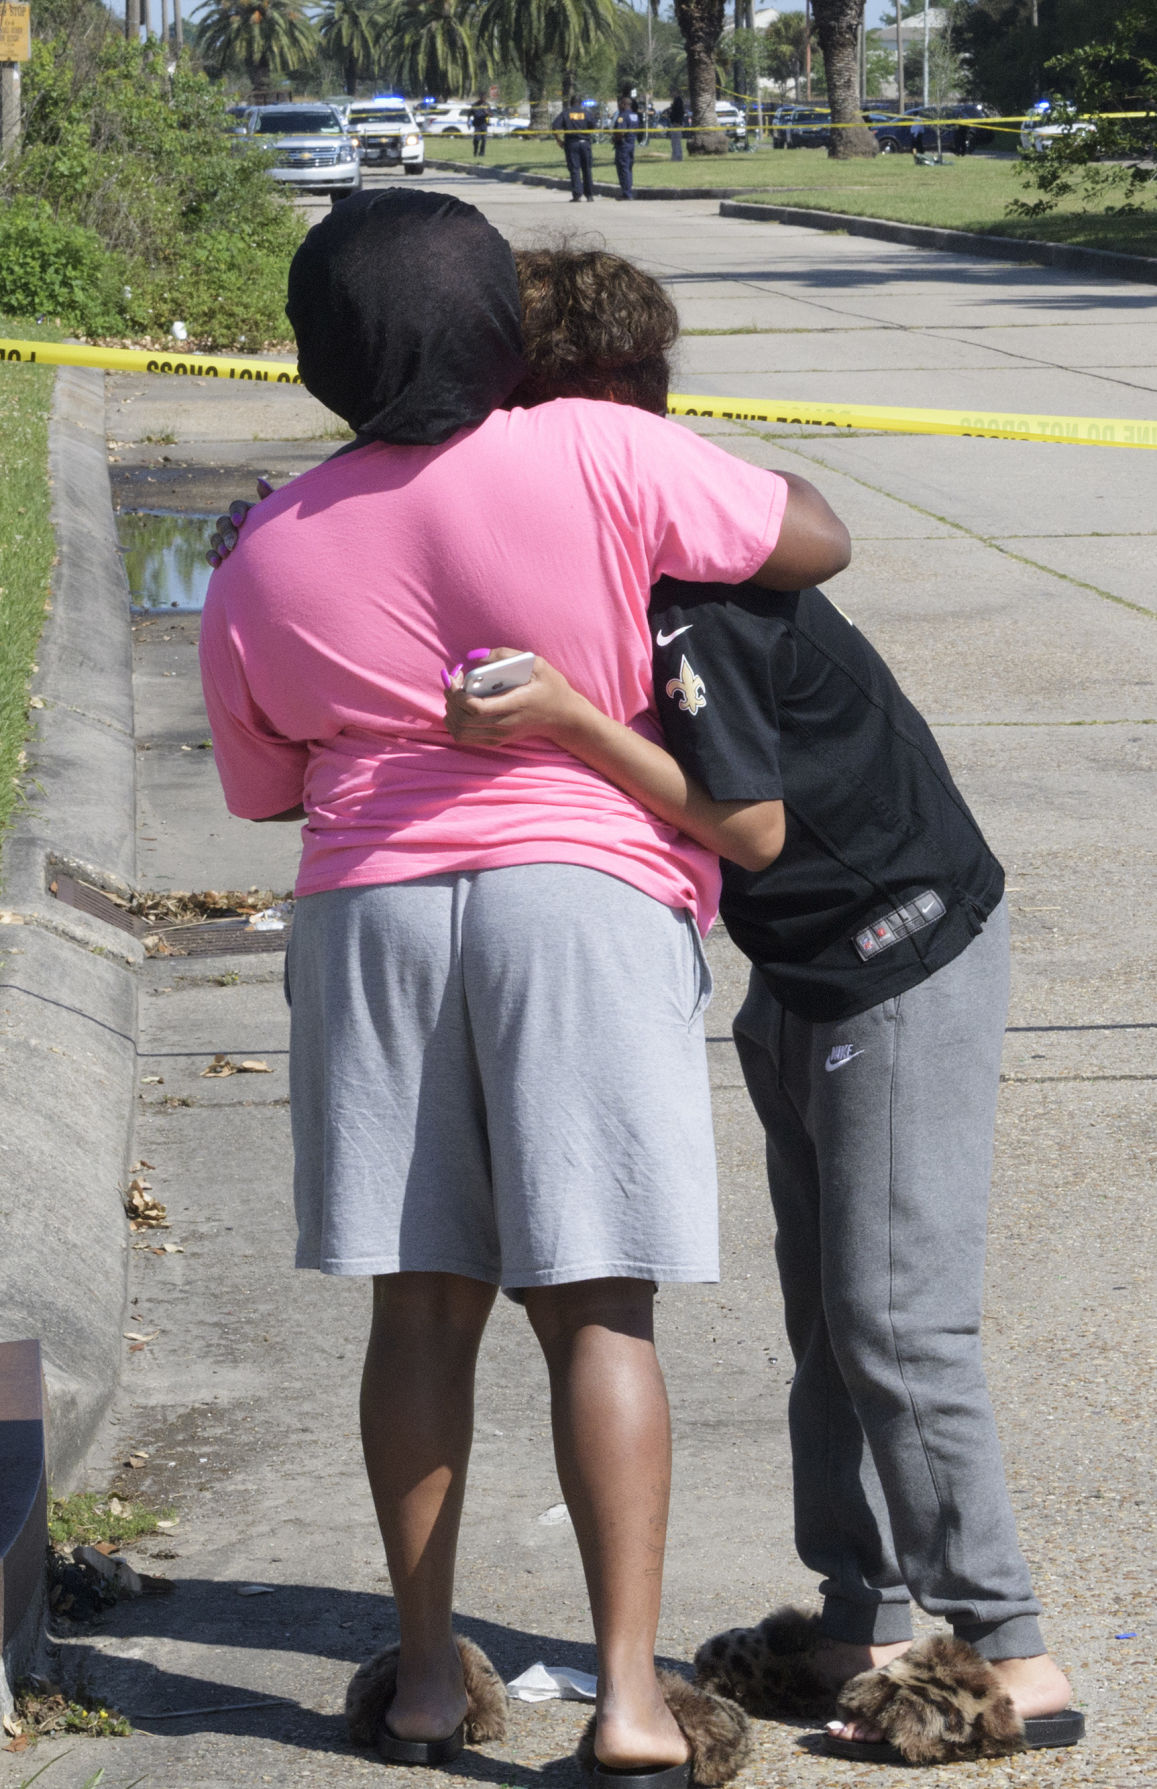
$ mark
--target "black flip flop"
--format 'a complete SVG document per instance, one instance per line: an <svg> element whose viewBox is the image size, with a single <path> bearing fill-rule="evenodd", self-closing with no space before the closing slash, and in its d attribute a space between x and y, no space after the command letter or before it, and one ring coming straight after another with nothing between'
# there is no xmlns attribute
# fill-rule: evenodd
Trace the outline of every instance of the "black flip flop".
<svg viewBox="0 0 1157 1789"><path fill-rule="evenodd" d="M1070 1708L1051 1715L1025 1718L1024 1727L1024 1745L1026 1750L1067 1747L1077 1744L1085 1735L1085 1718L1081 1711ZM849 1761L899 1765L910 1765L900 1750L888 1741L870 1741L845 1739L825 1733L824 1746L828 1755Z"/></svg>
<svg viewBox="0 0 1157 1789"><path fill-rule="evenodd" d="M618 1770L596 1764L591 1778L595 1784L615 1785L615 1789L689 1789L692 1782L692 1763L688 1761L668 1767L658 1767L652 1770Z"/></svg>
<svg viewBox="0 0 1157 1789"><path fill-rule="evenodd" d="M377 1739L377 1750L384 1761L392 1763L431 1766L449 1763L458 1757L465 1745L465 1722L463 1721L452 1733L440 1739L430 1740L404 1739L394 1734L383 1721Z"/></svg>

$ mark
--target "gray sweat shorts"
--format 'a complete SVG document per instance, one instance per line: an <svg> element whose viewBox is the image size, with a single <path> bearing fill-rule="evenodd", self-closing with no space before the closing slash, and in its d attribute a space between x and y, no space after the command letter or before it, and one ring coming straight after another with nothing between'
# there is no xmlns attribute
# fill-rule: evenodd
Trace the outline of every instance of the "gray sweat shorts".
<svg viewBox="0 0 1157 1789"><path fill-rule="evenodd" d="M717 1194L703 1023L712 985L694 922L616 878L582 866L531 864L320 893L298 900L285 971L291 1010L290 1070L299 1266L345 1275L448 1271L506 1287L548 1286L606 1276L699 1283L718 1279Z"/></svg>

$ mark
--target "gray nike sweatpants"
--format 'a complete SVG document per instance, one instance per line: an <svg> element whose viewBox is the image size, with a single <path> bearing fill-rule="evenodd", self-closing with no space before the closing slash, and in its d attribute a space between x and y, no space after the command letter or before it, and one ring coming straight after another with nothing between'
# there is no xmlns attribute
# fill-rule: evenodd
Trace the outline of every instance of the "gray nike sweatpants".
<svg viewBox="0 0 1157 1789"><path fill-rule="evenodd" d="M1003 902L967 950L919 986L844 1022L813 1024L782 1009L756 970L735 1025L735 1040L751 1096L766 1130L770 1188L777 1225L776 1253L796 1370L789 1401L797 1548L804 1563L822 1575L824 1632L854 1643L889 1643L911 1637L910 1596L990 1659L1031 1656L1044 1651L1028 1570L1020 1552L981 1357L979 1333L993 1132L1009 977L1008 917Z"/></svg>

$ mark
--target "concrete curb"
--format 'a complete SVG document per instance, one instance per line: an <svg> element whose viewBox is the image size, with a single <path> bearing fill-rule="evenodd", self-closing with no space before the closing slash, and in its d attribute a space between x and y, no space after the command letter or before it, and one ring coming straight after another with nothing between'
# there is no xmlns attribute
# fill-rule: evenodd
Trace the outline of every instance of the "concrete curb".
<svg viewBox="0 0 1157 1789"><path fill-rule="evenodd" d="M719 215L752 221L792 223L805 227L863 236L905 245L1022 263L1036 264L1157 285L1157 259L1032 240L1006 238L793 206L743 201L744 188L650 188L635 186L635 200L719 200ZM457 162L427 158L427 166L501 181L569 190L569 180L557 177L474 167ZM618 184L594 182L598 196L618 198Z"/></svg>
<svg viewBox="0 0 1157 1789"><path fill-rule="evenodd" d="M128 1235L121 1199L129 1159L136 1074L136 941L54 901L47 886L57 865L122 892L132 884L135 861L135 749L132 712L131 628L127 584L115 534L104 431L104 377L96 371L64 368L58 373L49 438L58 557L51 610L41 643L36 691L43 701L29 748L29 808L6 840L3 857L4 905L16 921L0 930L0 1103L7 1116L0 1148L5 1243L0 1261L0 1342L36 1335L42 1346L48 1397L48 1467L58 1490L73 1483L118 1382L127 1285Z"/></svg>
<svg viewBox="0 0 1157 1789"><path fill-rule="evenodd" d="M1157 259L1033 240L1017 239L924 226L799 207L735 201L729 198L720 203L720 215L756 221L796 224L809 228L840 232L944 252L960 253L1021 263L1032 263L1157 285Z"/></svg>

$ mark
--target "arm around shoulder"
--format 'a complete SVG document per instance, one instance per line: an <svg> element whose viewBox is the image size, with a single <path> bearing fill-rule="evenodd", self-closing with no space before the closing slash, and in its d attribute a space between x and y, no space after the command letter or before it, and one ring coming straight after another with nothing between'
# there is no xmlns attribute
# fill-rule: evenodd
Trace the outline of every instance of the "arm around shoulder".
<svg viewBox="0 0 1157 1789"><path fill-rule="evenodd" d="M798 590L823 583L847 567L851 558L851 540L847 529L815 486L794 474L780 472L780 476L789 488L777 544L764 563L751 577L751 581L764 588L780 591Z"/></svg>

